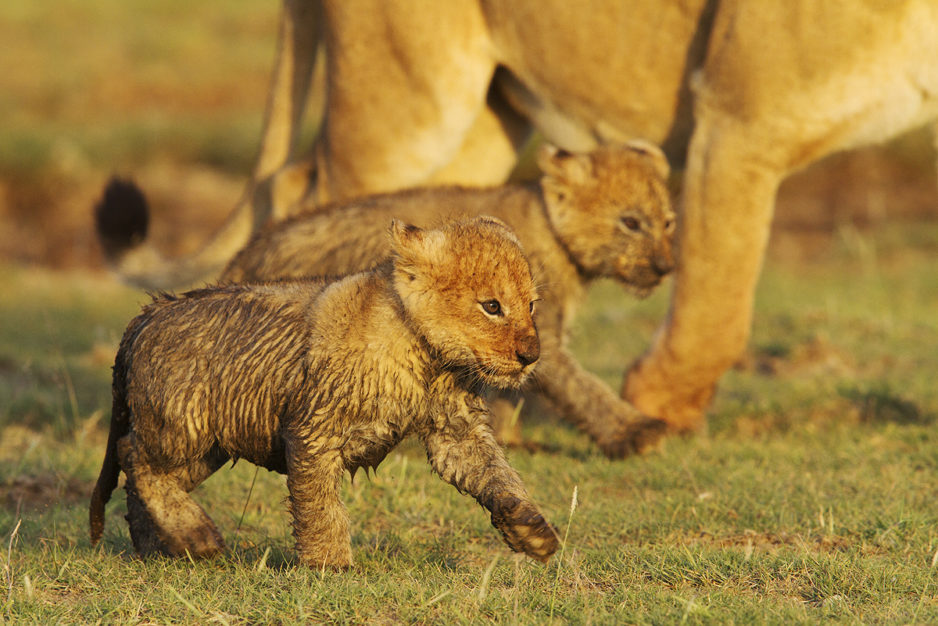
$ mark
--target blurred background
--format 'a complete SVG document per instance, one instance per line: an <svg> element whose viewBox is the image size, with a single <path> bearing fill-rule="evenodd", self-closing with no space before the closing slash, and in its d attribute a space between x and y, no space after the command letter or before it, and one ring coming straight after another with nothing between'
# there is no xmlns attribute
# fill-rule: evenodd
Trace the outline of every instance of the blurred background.
<svg viewBox="0 0 938 626"><path fill-rule="evenodd" d="M137 1L107 0L4 0L0 5L0 38L4 43L0 69L0 261L49 267L101 269L101 259L92 231L92 207L111 173L132 176L145 190L153 206L152 236L164 250L181 254L194 248L224 219L242 191L256 153L275 44L279 3L269 0ZM775 259L817 259L842 229L874 229L884 221L938 218L938 188L930 133L918 131L886 146L835 156L788 180L780 193L771 253ZM306 146L315 132L315 119L308 122ZM535 172L529 162L521 167L520 177Z"/></svg>

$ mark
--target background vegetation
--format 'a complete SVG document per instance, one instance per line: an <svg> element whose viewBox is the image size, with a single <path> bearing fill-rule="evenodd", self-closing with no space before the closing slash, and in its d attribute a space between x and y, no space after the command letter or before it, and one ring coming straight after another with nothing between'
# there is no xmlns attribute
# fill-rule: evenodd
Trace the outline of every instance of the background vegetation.
<svg viewBox="0 0 938 626"><path fill-rule="evenodd" d="M583 437L547 415L532 415L524 430L535 451L511 450L511 459L552 521L568 536L564 552L545 566L510 554L480 508L435 477L415 444L402 445L372 476L344 486L352 521L355 570L342 574L306 570L295 563L282 478L244 463L219 471L195 494L221 527L231 553L209 562L136 559L127 533L122 492L114 494L102 543L92 549L87 538L87 499L100 466L110 409L110 367L122 329L147 296L119 285L101 269L90 228L90 207L110 171L132 172L151 193L158 215L153 228L167 247L182 251L198 242L234 204L255 151L276 25L276 6L259 0L145 3L8 0L0 5L0 34L9 53L0 56L0 574L0 620L19 622L456 622L813 623L818 621L927 623L938 621L938 428L938 305L936 189L927 136L914 134L882 150L837 157L791 180L783 189L770 256L758 294L754 336L748 354L722 381L705 435L668 441L656 454L609 463ZM583 362L617 388L626 365L645 348L667 305L667 287L637 304L613 284L601 284L584 305L572 341Z"/></svg>

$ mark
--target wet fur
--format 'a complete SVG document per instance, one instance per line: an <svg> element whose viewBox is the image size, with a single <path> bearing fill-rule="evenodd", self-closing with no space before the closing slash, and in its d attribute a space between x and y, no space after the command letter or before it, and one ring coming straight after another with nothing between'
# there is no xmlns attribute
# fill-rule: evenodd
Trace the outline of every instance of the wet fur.
<svg viewBox="0 0 938 626"><path fill-rule="evenodd" d="M491 434L487 406L476 392L482 385L519 385L530 373L539 347L529 304L536 296L529 268L513 235L499 221L481 218L432 230L392 225L392 260L366 272L334 280L302 280L201 289L178 296L161 295L128 325L115 360L112 423L102 470L90 502L91 542L98 542L103 531L104 509L122 469L127 476L128 521L137 552L206 557L225 549L222 536L189 492L228 460L243 459L286 475L299 561L314 567L346 568L352 564L348 515L338 496L342 473L376 465L405 437L415 433L425 445L430 464L442 478L483 505L510 548L544 561L557 549L557 536L533 503ZM489 316L478 304L491 299L500 301L502 316Z"/></svg>
<svg viewBox="0 0 938 626"><path fill-rule="evenodd" d="M383 225L395 216L422 226L431 226L446 216L492 214L509 224L523 243L542 296L535 312L543 349L536 382L528 387L540 392L570 421L589 435L608 457L617 458L652 446L663 432L663 423L645 418L595 376L582 368L566 348L567 326L590 281L609 276L640 297L647 294L673 269L672 239L675 219L666 185L668 164L658 148L641 141L618 146L608 146L584 153L570 153L547 146L537 156L544 175L538 184L506 186L486 189L432 188L381 195L314 209L262 230L233 258L220 277L224 283L360 271L378 262L390 252ZM515 427L497 429L504 441L519 441ZM625 223L638 227L633 232Z"/></svg>

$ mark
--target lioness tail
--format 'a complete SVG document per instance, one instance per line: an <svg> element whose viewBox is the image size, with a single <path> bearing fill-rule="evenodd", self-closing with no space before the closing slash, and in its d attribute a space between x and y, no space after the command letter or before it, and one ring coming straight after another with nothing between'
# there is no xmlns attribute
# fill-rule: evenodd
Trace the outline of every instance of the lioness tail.
<svg viewBox="0 0 938 626"><path fill-rule="evenodd" d="M108 182L101 199L95 207L95 223L97 235L107 262L126 283L149 290L175 289L201 280L213 278L227 262L250 238L255 226L251 202L242 201L215 234L196 252L189 256L173 259L165 257L147 238L150 214L145 196L135 183L114 177Z"/></svg>

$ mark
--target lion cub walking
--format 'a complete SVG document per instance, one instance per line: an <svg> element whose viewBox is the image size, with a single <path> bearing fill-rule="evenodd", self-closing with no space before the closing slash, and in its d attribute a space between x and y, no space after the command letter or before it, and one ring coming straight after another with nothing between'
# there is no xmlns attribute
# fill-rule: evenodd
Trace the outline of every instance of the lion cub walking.
<svg viewBox="0 0 938 626"><path fill-rule="evenodd" d="M158 298L128 325L115 360L112 421L103 467L91 499L90 532L93 544L102 535L105 505L124 470L131 535L138 553L207 556L225 549L221 535L189 492L227 461L240 458L286 475L299 560L308 566L346 568L352 564L348 516L339 496L343 472L377 466L394 446L412 432L424 442L431 466L441 477L491 511L491 521L511 548L544 561L557 549L557 537L529 497L517 473L508 464L489 427L488 407L476 392L480 384L517 387L528 377L539 356L539 342L532 315L537 296L529 267L515 236L498 220L483 217L426 230L393 221L390 232L391 259L372 270L332 281L315 279L206 289Z"/></svg>
<svg viewBox="0 0 938 626"><path fill-rule="evenodd" d="M665 183L670 168L662 152L651 143L636 141L619 146L607 146L585 153L571 153L547 146L538 154L538 164L544 173L539 183L482 189L460 188L431 188L380 195L347 202L300 214L259 232L230 262L219 279L225 283L311 275L343 274L372 266L388 255L388 243L383 231L392 216L426 227L450 215L493 215L508 224L521 240L542 296L536 316L543 351L535 384L530 387L544 395L566 418L590 436L608 457L618 458L652 445L663 432L664 422L646 418L578 363L566 347L567 328L589 282L602 277L614 278L639 297L648 294L673 268L672 240L676 220Z"/></svg>

